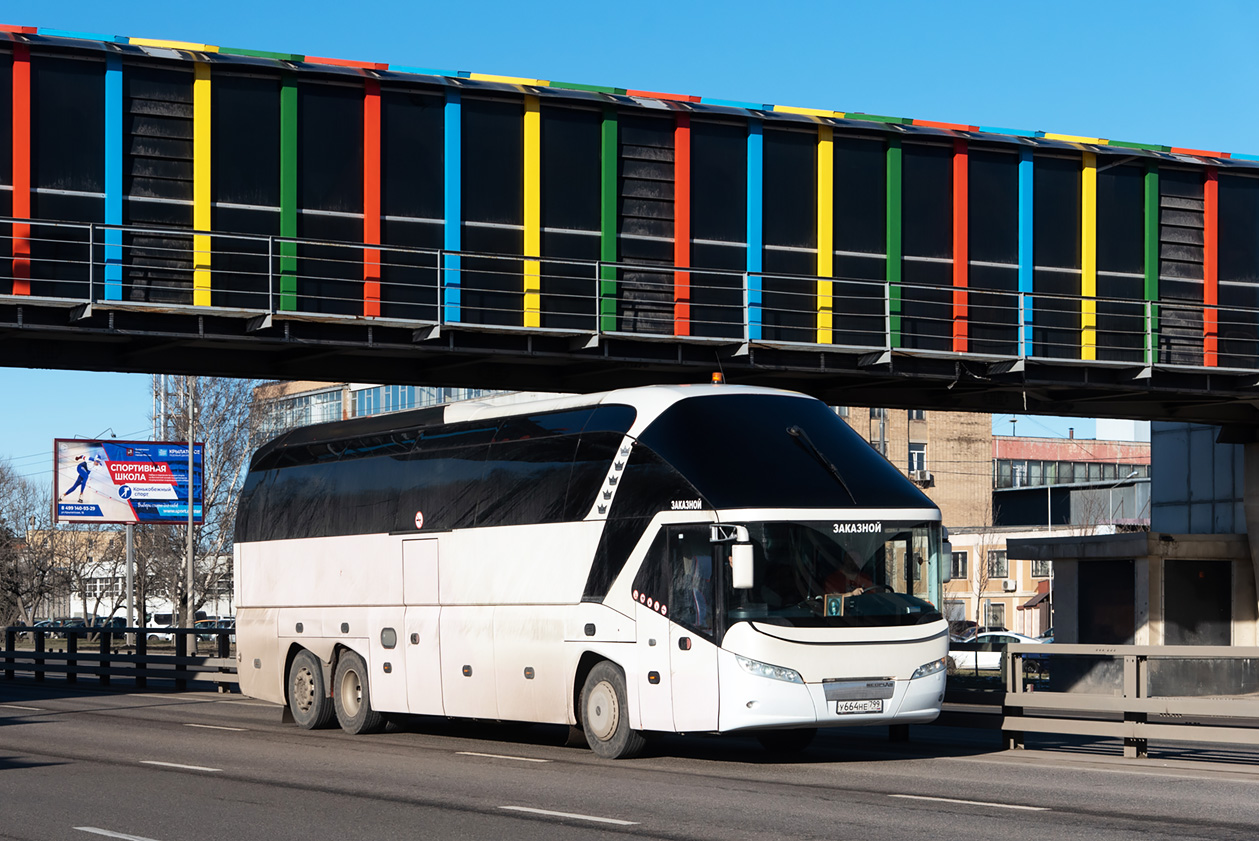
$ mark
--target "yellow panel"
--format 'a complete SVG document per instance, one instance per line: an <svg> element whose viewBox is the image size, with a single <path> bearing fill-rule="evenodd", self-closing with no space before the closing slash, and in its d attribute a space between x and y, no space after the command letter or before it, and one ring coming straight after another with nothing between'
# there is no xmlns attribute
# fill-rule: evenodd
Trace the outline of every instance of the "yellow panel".
<svg viewBox="0 0 1259 841"><path fill-rule="evenodd" d="M524 85L533 86L549 87L551 82L544 80L526 78L477 73L470 73L468 78L472 80Z"/></svg>
<svg viewBox="0 0 1259 841"><path fill-rule="evenodd" d="M525 96L524 101L523 151L524 195L524 256L536 257L541 255L541 154L540 131L540 104L537 96ZM524 265L524 327L540 327L540 260L525 260Z"/></svg>
<svg viewBox="0 0 1259 841"><path fill-rule="evenodd" d="M1097 163L1095 153L1084 153L1083 160L1081 191L1082 196L1081 215L1081 359L1096 360L1096 302L1097 284L1096 261L1097 199Z"/></svg>
<svg viewBox="0 0 1259 841"><path fill-rule="evenodd" d="M216 46L178 41L138 38L128 38L128 43L132 45L185 50L210 53L218 53L220 48Z"/></svg>
<svg viewBox="0 0 1259 841"><path fill-rule="evenodd" d="M796 114L807 116L831 118L843 118L845 113L829 110L788 106L776 105L772 108L774 112Z"/></svg>
<svg viewBox="0 0 1259 841"><path fill-rule="evenodd" d="M1045 133L1043 138L1054 140L1089 144L1096 145L1107 145L1109 140L1098 138L1049 133Z"/></svg>
<svg viewBox="0 0 1259 841"><path fill-rule="evenodd" d="M817 245L817 274L819 278L816 291L817 329L816 341L820 344L830 344L833 338L832 281L821 279L832 277L834 250L833 238L834 176L834 163L833 130L828 126L820 126L818 130L817 153Z"/></svg>
<svg viewBox="0 0 1259 841"><path fill-rule="evenodd" d="M195 64L193 99L193 226L198 231L209 231L212 227L211 136L211 73L209 64L200 62ZM211 302L211 244L209 235L196 235L194 239L194 304L208 306Z"/></svg>

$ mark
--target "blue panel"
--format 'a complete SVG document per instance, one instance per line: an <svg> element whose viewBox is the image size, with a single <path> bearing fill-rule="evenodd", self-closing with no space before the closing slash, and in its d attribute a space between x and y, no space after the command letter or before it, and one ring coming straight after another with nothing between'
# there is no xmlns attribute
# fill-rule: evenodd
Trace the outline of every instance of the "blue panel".
<svg viewBox="0 0 1259 841"><path fill-rule="evenodd" d="M461 75L459 71L453 70L446 70L430 68L425 68L401 66L395 66L391 65L388 72L405 73L436 76L457 77Z"/></svg>
<svg viewBox="0 0 1259 841"><path fill-rule="evenodd" d="M731 100L702 97L700 104L739 108L750 110L772 110L772 107L768 109L762 104L753 103Z"/></svg>
<svg viewBox="0 0 1259 841"><path fill-rule="evenodd" d="M749 341L761 340L762 328L762 278L756 274L762 271L763 243L763 142L762 125L759 120L749 120L747 147L747 232L748 310L746 314Z"/></svg>
<svg viewBox="0 0 1259 841"><path fill-rule="evenodd" d="M113 44L116 40L116 36L110 35L54 29L39 27L38 32L39 36L52 37L58 37L107 42Z"/></svg>
<svg viewBox="0 0 1259 841"><path fill-rule="evenodd" d="M444 116L444 188L444 203L445 225L444 247L447 252L457 252L461 250L461 228L462 220L461 197L461 92L455 88L447 88ZM444 292L444 322L457 322L461 321L461 290L460 255L448 253L445 257Z"/></svg>
<svg viewBox="0 0 1259 841"><path fill-rule="evenodd" d="M1034 307L1032 298L1034 250L1033 230L1034 166L1032 149L1021 149L1018 173L1019 205L1018 287L1022 297L1020 343L1020 356L1026 357L1030 353Z"/></svg>
<svg viewBox="0 0 1259 841"><path fill-rule="evenodd" d="M997 127L993 127L979 126L979 132L1034 138L1042 136L1044 132Z"/></svg>
<svg viewBox="0 0 1259 841"><path fill-rule="evenodd" d="M121 225L123 221L123 74L121 56L109 55L106 60L104 113L105 117L104 149L105 153L105 198L104 219L105 225ZM122 300L122 231L114 229L104 231L104 300Z"/></svg>

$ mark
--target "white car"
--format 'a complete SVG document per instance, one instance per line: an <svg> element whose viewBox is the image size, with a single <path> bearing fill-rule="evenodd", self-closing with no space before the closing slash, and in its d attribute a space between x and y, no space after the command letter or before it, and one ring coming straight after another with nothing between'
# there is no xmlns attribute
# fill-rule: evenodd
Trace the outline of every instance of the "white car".
<svg viewBox="0 0 1259 841"><path fill-rule="evenodd" d="M1032 637L1012 632L983 632L965 643L968 647L972 644L991 644L1001 648L990 651L960 650L950 650L949 656L959 671L970 670L1000 670L1005 645L1016 643L1027 643L1038 644L1044 642Z"/></svg>

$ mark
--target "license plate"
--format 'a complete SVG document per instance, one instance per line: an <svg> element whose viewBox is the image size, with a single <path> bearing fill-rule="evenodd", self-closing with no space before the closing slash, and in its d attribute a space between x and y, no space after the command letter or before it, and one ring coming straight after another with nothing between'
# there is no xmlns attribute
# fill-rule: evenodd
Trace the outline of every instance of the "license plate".
<svg viewBox="0 0 1259 841"><path fill-rule="evenodd" d="M867 700L859 700L837 701L837 714L883 713L883 699L869 699Z"/></svg>

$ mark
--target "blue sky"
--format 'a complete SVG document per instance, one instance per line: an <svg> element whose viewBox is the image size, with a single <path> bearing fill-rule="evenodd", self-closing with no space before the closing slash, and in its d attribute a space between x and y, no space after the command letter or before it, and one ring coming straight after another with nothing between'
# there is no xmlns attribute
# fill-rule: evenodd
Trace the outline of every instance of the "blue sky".
<svg viewBox="0 0 1259 841"><path fill-rule="evenodd" d="M758 102L815 107L1259 154L1259 115L1248 103L1258 80L1259 4L1248 2L1054 2L816 2L700 2L642 0L632 3L548 2L529 4L481 0L465 3L378 0L369 4L219 0L209 3L42 1L0 5L0 23L152 38L672 92ZM0 369L0 387L25 408L0 415L0 455L29 465L50 457L53 436L94 435L111 426L120 436L148 428L148 377ZM1079 436L1092 434L1092 425L1035 419L1018 433L1063 435L1070 424ZM1009 415L994 419L994 430L1007 434Z"/></svg>

